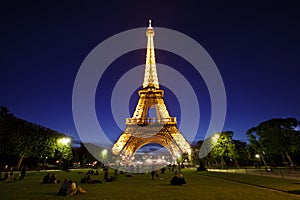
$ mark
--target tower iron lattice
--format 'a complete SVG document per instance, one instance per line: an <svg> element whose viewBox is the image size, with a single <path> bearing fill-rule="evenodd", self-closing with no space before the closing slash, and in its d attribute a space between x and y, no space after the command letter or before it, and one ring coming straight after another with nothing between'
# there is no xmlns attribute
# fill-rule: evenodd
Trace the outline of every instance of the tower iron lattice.
<svg viewBox="0 0 300 200"><path fill-rule="evenodd" d="M147 41L147 48L144 78L142 89L138 91L139 99L134 113L131 118L126 118L126 128L114 144L112 148L112 153L116 155L122 155L123 158L130 158L143 146L152 143L161 145L167 149L175 160L183 154L190 156L191 152L191 149L189 144L178 129L177 124L176 117L172 117L170 116L164 101L164 91L159 88L155 57L154 42L154 30L151 24L151 20L149 20L149 26L146 31ZM156 111L156 117L149 117L149 109L152 109Z"/></svg>

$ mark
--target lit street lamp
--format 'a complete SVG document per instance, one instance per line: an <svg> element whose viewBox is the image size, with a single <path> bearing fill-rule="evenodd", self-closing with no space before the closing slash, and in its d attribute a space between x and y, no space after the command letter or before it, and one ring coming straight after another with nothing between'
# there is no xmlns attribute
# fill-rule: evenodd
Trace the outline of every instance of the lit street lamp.
<svg viewBox="0 0 300 200"><path fill-rule="evenodd" d="M69 137L65 137L58 139L58 143L61 148L61 155L60 164L60 168L62 168L62 164L63 156L65 152L65 147L66 147L70 144L71 140Z"/></svg>
<svg viewBox="0 0 300 200"><path fill-rule="evenodd" d="M67 137L63 137L65 138L61 138L59 141L62 145L66 146L67 145L71 142L71 139Z"/></svg>
<svg viewBox="0 0 300 200"><path fill-rule="evenodd" d="M108 150L107 149L103 149L101 153L102 155L102 162L104 165L105 161L105 160L107 156Z"/></svg>
<svg viewBox="0 0 300 200"><path fill-rule="evenodd" d="M260 155L259 154L255 154L256 161L255 159L254 162L255 167L257 163L257 167L260 167Z"/></svg>
<svg viewBox="0 0 300 200"><path fill-rule="evenodd" d="M211 141L213 146L215 146L217 143L220 136L220 133L215 133L212 137L211 139L213 140Z"/></svg>

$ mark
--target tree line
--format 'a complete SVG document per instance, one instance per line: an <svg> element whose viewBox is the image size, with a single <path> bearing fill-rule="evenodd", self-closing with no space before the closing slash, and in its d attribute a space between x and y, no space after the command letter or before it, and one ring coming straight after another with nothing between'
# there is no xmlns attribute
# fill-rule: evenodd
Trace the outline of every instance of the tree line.
<svg viewBox="0 0 300 200"><path fill-rule="evenodd" d="M17 168L20 168L24 159L31 160L37 164L39 160L42 163L46 161L46 159L59 159L61 163L63 159L70 159L72 156L71 143L64 144L59 141L63 138L67 137L63 134L58 132L34 123L29 122L25 120L15 117L6 107L0 106L0 158L1 162L0 165L4 165L13 163L17 160Z"/></svg>
<svg viewBox="0 0 300 200"><path fill-rule="evenodd" d="M193 158L195 163L199 165L205 164L208 167L238 167L241 165L248 166L252 165L263 166L287 166L294 167L298 163L300 163L300 130L299 132L300 122L294 118L274 118L260 123L255 127L250 128L246 133L248 140L246 143L238 140L234 140L233 137L234 133L231 131L225 131L216 133L205 140L209 140L213 147L209 154L201 160L198 156L203 141L199 141L196 145L193 146Z"/></svg>
<svg viewBox="0 0 300 200"><path fill-rule="evenodd" d="M192 160L194 164L199 165L205 164L208 167L234 167L255 165L260 166L279 166L277 165L294 166L300 162L300 122L294 118L275 118L260 123L256 126L251 128L245 133L249 139L246 142L233 139L234 133L231 131L224 131L213 134L207 139L212 145L212 149L205 158L200 159L199 154L200 148L204 141L199 141L194 145L192 145ZM4 165L7 163L16 163L18 169L21 166L24 158L27 162L31 160L34 163L46 163L46 159L59 161L61 166L63 160L69 160L73 157L73 162L79 162L83 165L94 160L94 159L81 143L80 148L74 148L72 153L72 143L64 144L59 141L67 136L58 132L16 117L5 107L0 107L0 165Z"/></svg>

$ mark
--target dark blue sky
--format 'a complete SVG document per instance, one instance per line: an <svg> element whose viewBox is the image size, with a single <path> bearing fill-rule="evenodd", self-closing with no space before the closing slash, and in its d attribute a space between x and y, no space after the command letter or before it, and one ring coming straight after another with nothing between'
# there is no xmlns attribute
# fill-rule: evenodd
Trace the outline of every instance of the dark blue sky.
<svg viewBox="0 0 300 200"><path fill-rule="evenodd" d="M300 25L300 6L294 1L258 1L250 4L242 3L215 2L208 4L185 1L167 3L162 1L142 3L120 3L116 1L109 3L98 2L88 3L77 3L72 1L26 2L7 1L0 6L1 33L0 60L0 105L7 106L16 116L70 135L76 135L72 114L72 94L73 84L78 70L82 62L91 50L104 40L113 35L126 30L146 26L150 17L153 21L153 26L163 27L179 31L191 37L204 47L214 60L222 76L226 88L227 98L227 115L224 130L230 130L234 131L236 139L246 140L245 131L262 121L275 117L295 117L300 119L300 80L299 76L300 68ZM139 51L119 59L124 65L141 64L145 61L144 56L145 52ZM165 63L171 66L180 63L174 56L162 51L157 51L157 62ZM117 77L119 72L112 67L108 76ZM96 101L103 95L100 88L97 92ZM96 112L102 112L99 101ZM172 108L173 103L166 97L166 101ZM170 108L170 112L176 115L176 109ZM195 79L186 72L187 79ZM116 138L121 133L116 133L112 138ZM208 120L204 118L204 129ZM210 104L204 101L204 106ZM199 129L199 139L201 134Z"/></svg>

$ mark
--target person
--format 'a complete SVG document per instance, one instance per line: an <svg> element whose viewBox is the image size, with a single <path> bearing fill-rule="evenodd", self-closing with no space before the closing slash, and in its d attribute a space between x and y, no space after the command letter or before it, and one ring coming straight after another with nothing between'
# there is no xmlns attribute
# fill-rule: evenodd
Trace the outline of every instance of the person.
<svg viewBox="0 0 300 200"><path fill-rule="evenodd" d="M86 179L87 177L87 179L86 183L90 184L93 183L102 183L102 181L98 180L93 180L91 177L91 175L87 175Z"/></svg>
<svg viewBox="0 0 300 200"><path fill-rule="evenodd" d="M107 180L108 178L108 167L104 167L103 172L104 170L104 180Z"/></svg>
<svg viewBox="0 0 300 200"><path fill-rule="evenodd" d="M57 180L54 174L55 173L53 173L50 178L49 181L49 183L55 183L55 184L60 182L60 180Z"/></svg>
<svg viewBox="0 0 300 200"><path fill-rule="evenodd" d="M11 171L7 179L6 178L6 182L13 182L15 179L13 173L13 171Z"/></svg>
<svg viewBox="0 0 300 200"><path fill-rule="evenodd" d="M110 182L114 181L114 177L112 176L111 176L105 180L107 181L105 182Z"/></svg>
<svg viewBox="0 0 300 200"><path fill-rule="evenodd" d="M79 186L77 186L77 184L71 180L69 180L67 184L66 191L66 195L68 196L72 196L76 194L84 194L87 192L84 190Z"/></svg>
<svg viewBox="0 0 300 200"><path fill-rule="evenodd" d="M159 177L160 173L160 170L158 169L156 170L155 171L155 176L158 177Z"/></svg>
<svg viewBox="0 0 300 200"><path fill-rule="evenodd" d="M80 183L89 183L89 178L90 176L88 172L81 180Z"/></svg>
<svg viewBox="0 0 300 200"><path fill-rule="evenodd" d="M23 180L26 174L26 167L24 166L22 166L20 174L19 180Z"/></svg>
<svg viewBox="0 0 300 200"><path fill-rule="evenodd" d="M152 169L151 174L152 180L154 180L155 171L153 170Z"/></svg>
<svg viewBox="0 0 300 200"><path fill-rule="evenodd" d="M5 167L5 168L4 172L5 171L4 176L3 178L1 174L0 178L0 181L6 181L8 178L9 176L8 171L7 167L8 168L7 164Z"/></svg>
<svg viewBox="0 0 300 200"><path fill-rule="evenodd" d="M61 186L57 195L59 195L66 196L67 194L67 189L68 181L70 180L66 179L65 179Z"/></svg>
<svg viewBox="0 0 300 200"><path fill-rule="evenodd" d="M171 181L171 185L181 185L186 184L186 182L182 174L180 173L179 173L176 169L175 174Z"/></svg>
<svg viewBox="0 0 300 200"><path fill-rule="evenodd" d="M40 182L43 183L50 183L50 173L47 173L47 175L43 177L42 181Z"/></svg>
<svg viewBox="0 0 300 200"><path fill-rule="evenodd" d="M4 177L2 177L2 172L0 170L0 181L3 181L7 179Z"/></svg>
<svg viewBox="0 0 300 200"><path fill-rule="evenodd" d="M114 170L115 180L117 180L118 170L119 169L116 169Z"/></svg>
<svg viewBox="0 0 300 200"><path fill-rule="evenodd" d="M6 171L4 175L4 180L7 180L9 176L8 171Z"/></svg>

